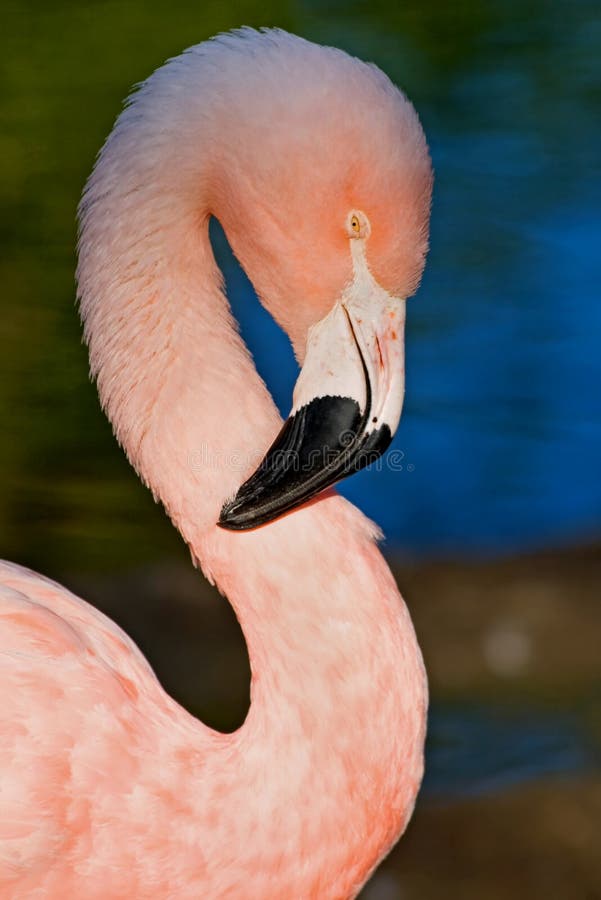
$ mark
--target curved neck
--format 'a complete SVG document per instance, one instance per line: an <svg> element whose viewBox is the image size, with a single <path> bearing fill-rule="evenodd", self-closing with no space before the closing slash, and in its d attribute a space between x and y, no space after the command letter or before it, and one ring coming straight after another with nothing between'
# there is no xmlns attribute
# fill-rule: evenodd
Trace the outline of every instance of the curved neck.
<svg viewBox="0 0 601 900"><path fill-rule="evenodd" d="M355 508L331 495L252 533L226 533L215 526L222 504L254 468L279 428L279 415L234 325L208 238L209 213L219 214L209 188L216 160L210 149L211 102L177 92L159 71L123 113L100 156L82 202L78 279L82 318L101 401L132 464L165 507L206 574L232 601L247 640L252 671L251 710L243 727L230 739L230 748L245 748L246 764L231 771L230 788L241 804L258 803L254 786L293 770L295 778L262 800L275 816L302 805L305 790L324 795L311 809L317 831L324 815L332 824L332 844L353 815L357 827L337 852L351 882L360 881L402 829L412 808L421 774L426 695L423 669L411 623L388 568L375 546L373 528ZM362 847L361 868L350 862ZM153 110L163 108L160 129Z"/></svg>
<svg viewBox="0 0 601 900"><path fill-rule="evenodd" d="M208 223L211 211L208 193L202 191L212 164L210 157L193 156L193 149L203 145L198 136L172 134L170 144L161 146L162 133L149 135L145 118L134 115L143 104L144 97L124 112L105 146L87 186L80 209L81 229L78 280L82 319L101 402L132 465L162 503L196 556L201 558L201 538L213 528L224 500L237 489L269 444L280 425L280 417L235 327L209 240Z"/></svg>

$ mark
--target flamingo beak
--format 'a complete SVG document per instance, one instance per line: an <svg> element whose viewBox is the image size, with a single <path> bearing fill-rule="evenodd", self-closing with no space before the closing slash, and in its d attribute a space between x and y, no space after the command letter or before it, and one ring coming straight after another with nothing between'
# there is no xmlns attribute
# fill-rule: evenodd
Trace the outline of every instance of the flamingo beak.
<svg viewBox="0 0 601 900"><path fill-rule="evenodd" d="M291 413L257 469L223 507L218 524L228 530L248 530L267 523L308 501L326 488L378 459L388 447L399 423L404 395L404 341L405 301L391 296L378 285L365 267L355 274L355 279L326 317L309 329L305 360L295 387Z"/></svg>

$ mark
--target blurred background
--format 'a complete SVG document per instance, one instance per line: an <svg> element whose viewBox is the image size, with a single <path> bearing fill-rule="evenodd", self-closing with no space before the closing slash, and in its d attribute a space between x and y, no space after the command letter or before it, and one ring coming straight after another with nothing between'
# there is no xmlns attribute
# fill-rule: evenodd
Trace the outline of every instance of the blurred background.
<svg viewBox="0 0 601 900"><path fill-rule="evenodd" d="M385 550L414 618L429 670L432 698L425 785L409 832L364 891L365 900L601 898L600 662L601 634L601 9L595 1L445 0L245 2L241 0L91 2L4 0L0 71L1 311L0 396L0 554L57 578L108 612L139 642L168 690L208 723L228 731L242 722L248 703L248 663L241 634L227 604L193 571L182 542L130 470L99 410L74 305L75 209L85 178L130 86L184 47L237 25L278 25L320 43L331 43L377 63L415 102L429 139L436 172L430 259L421 289L409 306L407 400L395 445L403 466L363 472L340 489L385 528ZM297 371L288 343L259 307L217 224L212 239L244 334L284 414Z"/></svg>

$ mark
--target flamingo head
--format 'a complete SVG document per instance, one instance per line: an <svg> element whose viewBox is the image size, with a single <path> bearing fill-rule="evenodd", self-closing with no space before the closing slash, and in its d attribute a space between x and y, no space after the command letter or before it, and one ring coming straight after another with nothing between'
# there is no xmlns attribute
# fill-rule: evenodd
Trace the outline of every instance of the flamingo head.
<svg viewBox="0 0 601 900"><path fill-rule="evenodd" d="M213 207L234 250L263 303L289 335L302 368L294 391L291 413L256 471L223 507L219 525L240 531L261 525L302 504L333 483L368 464L385 451L400 421L404 390L404 340L405 300L417 289L427 253L432 171L425 137L413 106L380 70L332 48L321 47L278 31L220 39L237 50L221 76L220 176L214 179Z"/></svg>

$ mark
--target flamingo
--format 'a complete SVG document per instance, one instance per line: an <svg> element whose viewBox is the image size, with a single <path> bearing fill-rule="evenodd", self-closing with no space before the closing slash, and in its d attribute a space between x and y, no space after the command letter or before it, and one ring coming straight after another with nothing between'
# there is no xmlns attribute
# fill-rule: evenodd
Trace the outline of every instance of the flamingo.
<svg viewBox="0 0 601 900"><path fill-rule="evenodd" d="M58 584L13 563L0 565L0 896L14 900L166 900L170 898L352 898L399 837L411 816L422 775L427 699L426 676L411 620L377 544L379 532L358 510L334 492L332 484L382 453L398 425L403 397L405 300L418 285L426 255L432 174L427 145L414 107L377 67L278 30L242 29L194 46L156 71L128 100L99 156L80 203L78 295L92 373L117 439L190 548L193 561L232 603L247 642L252 674L250 709L240 729L227 735L207 728L166 694L140 651L115 623ZM208 222L217 216L261 300L288 334L302 367L284 425L234 323L209 241Z"/></svg>

